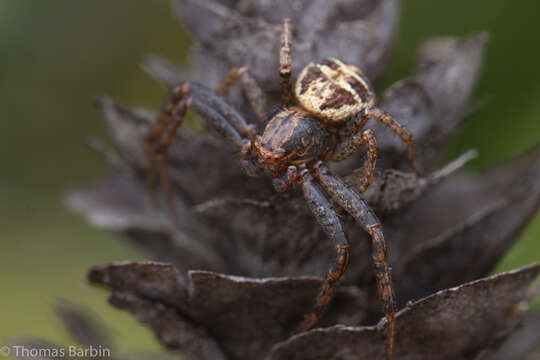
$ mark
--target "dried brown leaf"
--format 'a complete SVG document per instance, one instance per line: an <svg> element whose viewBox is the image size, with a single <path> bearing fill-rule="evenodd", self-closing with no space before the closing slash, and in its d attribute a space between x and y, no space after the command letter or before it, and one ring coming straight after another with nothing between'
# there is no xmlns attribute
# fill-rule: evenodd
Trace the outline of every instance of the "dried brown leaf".
<svg viewBox="0 0 540 360"><path fill-rule="evenodd" d="M394 272L401 300L417 299L438 290L485 276L492 271L495 265L515 241L522 230L536 213L540 205L540 147L517 159L509 162L480 177L461 177L442 184L414 205L401 219L403 227L401 234L395 238L401 244L394 252Z"/></svg>
<svg viewBox="0 0 540 360"><path fill-rule="evenodd" d="M205 329L193 323L188 319L185 318L175 309L150 300L144 300L130 293L114 292L110 299L110 303L117 307L130 311L138 320L150 326L162 343L168 347L174 349L181 349L183 357L194 360L207 359L224 360L228 358L218 344L208 333Z"/></svg>
<svg viewBox="0 0 540 360"><path fill-rule="evenodd" d="M184 203L177 201L177 207L181 216L180 224L176 227L171 223L167 207L162 203L157 206L152 206L147 189L135 178L126 174L111 176L103 180L96 186L72 189L67 192L65 197L67 206L76 211L84 214L91 224L109 230L125 234L137 244L161 259L173 262L181 269L185 270L202 267L206 269L221 270L226 268L223 258L212 245L215 238L201 226L197 225L197 221L186 208Z"/></svg>
<svg viewBox="0 0 540 360"><path fill-rule="evenodd" d="M471 358L488 345L495 334L505 329L516 305L525 298L526 289L540 271L540 263L480 280L439 292L409 305L398 313L396 319L396 335L394 349L394 359L450 359L448 360ZM294 337L287 341L276 346L268 358L272 360L305 360L312 359L353 360L384 358L384 327L347 327L339 325L330 328L316 329Z"/></svg>
<svg viewBox="0 0 540 360"><path fill-rule="evenodd" d="M190 271L185 285L183 276L179 275L171 265L149 262L137 262L135 263L117 263L92 269L89 274L89 280L94 283L105 285L113 288L112 303L117 306L128 309L156 329L163 337L174 338L174 324L161 320L161 316L155 316L154 311L162 312L175 311L198 326L206 329L232 358L258 358L269 350L272 345L287 338L302 318L311 308L314 297L322 280L318 278L278 278L256 279L225 275L204 271ZM365 300L362 293L353 287L343 287L338 291L335 299L322 324L331 324L336 322L352 324L362 320ZM153 308L152 304L159 307L159 311ZM173 334L164 334L172 330Z"/></svg>
<svg viewBox="0 0 540 360"><path fill-rule="evenodd" d="M397 21L401 1L395 0L374 1L368 0L357 2L346 0L331 2L319 0L315 1L277 2L264 1L260 2L249 1L229 2L181 0L172 0L172 7L174 12L194 38L194 44L191 55L191 74L199 81L211 87L217 86L231 66L247 66L266 91L274 91L278 89L277 73L278 63L279 33L282 19L290 17L295 28L293 72L298 74L301 68L311 61L331 56L361 67L372 79L381 73Z"/></svg>
<svg viewBox="0 0 540 360"><path fill-rule="evenodd" d="M398 121L409 129L415 138L417 156L423 168L431 168L434 160L467 114L469 98L476 85L482 66L488 38L485 32L464 37L434 38L426 41L421 47L418 62L417 72L409 78L397 82L384 93L380 106L394 116ZM407 166L405 146L397 136L386 129L381 124L367 123L375 130L382 153L381 157L385 168L396 168Z"/></svg>

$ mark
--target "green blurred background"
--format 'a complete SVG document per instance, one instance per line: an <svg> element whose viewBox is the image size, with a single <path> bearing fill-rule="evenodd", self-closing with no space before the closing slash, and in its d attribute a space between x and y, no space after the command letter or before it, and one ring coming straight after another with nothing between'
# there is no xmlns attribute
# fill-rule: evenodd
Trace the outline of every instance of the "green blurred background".
<svg viewBox="0 0 540 360"><path fill-rule="evenodd" d="M85 284L85 273L90 266L115 260L144 259L148 256L137 251L114 235L90 227L81 218L63 208L60 201L62 191L69 185L92 182L108 172L104 162L84 145L89 135L106 136L105 124L93 103L97 95L106 94L125 104L158 107L166 91L140 71L137 64L144 54L155 53L177 62L185 61L189 40L170 14L167 0L101 0L85 1L63 0L0 0L0 227L1 231L0 264L0 344L17 335L38 335L61 344L71 341L50 308L56 299L60 297L91 307L114 330L116 346L121 349L146 350L160 348L150 333L126 313L115 310L106 303L107 292ZM389 71L381 83L381 88L408 74L413 67L416 48L423 39L435 35L461 35L485 29L492 34L485 66L475 98L489 97L490 101L481 111L468 119L449 150L448 158L472 147L480 150L480 158L468 166L480 171L524 151L540 141L540 22L538 16L540 5L537 0L507 1L503 0L449 1L415 0L405 2L402 21ZM537 216L520 237L519 242L499 265L497 271L507 270L540 259L540 216Z"/></svg>

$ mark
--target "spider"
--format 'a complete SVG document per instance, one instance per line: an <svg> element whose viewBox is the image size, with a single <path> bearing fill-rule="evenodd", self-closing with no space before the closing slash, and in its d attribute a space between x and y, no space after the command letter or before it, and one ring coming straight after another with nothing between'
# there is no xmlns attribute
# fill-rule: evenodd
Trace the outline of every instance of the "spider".
<svg viewBox="0 0 540 360"><path fill-rule="evenodd" d="M410 132L390 115L374 106L375 96L367 79L359 69L335 59L328 59L308 64L298 77L292 95L291 72L291 53L292 31L289 18L282 23L279 71L281 94L284 105L266 116L266 97L246 67L232 69L217 92L211 90L198 83L185 81L172 89L146 142L147 166L147 178L152 194L155 188L154 155L157 159L159 172L173 218L176 214L167 172L165 155L188 109L192 109L222 136L242 153L241 165L248 175L255 176L262 172L271 176L275 189L282 193L298 183L312 213L328 237L334 242L337 256L317 295L313 309L295 331L301 333L311 328L322 316L349 262L350 247L342 224L332 204L340 206L354 218L372 238L372 257L379 295L387 321L386 357L391 360L394 331L395 299L387 257L387 251L381 224L374 212L359 195L368 188L372 181L378 152L377 142L372 129L361 131L369 118L377 119L397 134L408 146L408 155L415 172L420 171L414 157L414 140ZM353 189L327 168L326 163L340 161L352 155L365 145L367 149L360 185ZM258 117L265 124L261 135L257 135L255 125L247 123L243 116L223 100L232 85L239 80L242 84L243 90Z"/></svg>

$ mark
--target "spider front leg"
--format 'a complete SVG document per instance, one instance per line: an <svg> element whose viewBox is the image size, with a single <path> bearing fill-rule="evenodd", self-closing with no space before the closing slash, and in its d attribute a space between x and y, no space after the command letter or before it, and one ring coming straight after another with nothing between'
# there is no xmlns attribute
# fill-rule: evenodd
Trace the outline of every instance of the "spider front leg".
<svg viewBox="0 0 540 360"><path fill-rule="evenodd" d="M196 83L185 83L172 90L162 113L153 127L146 143L147 157L147 176L150 180L151 192L154 193L154 158L153 153L155 149L161 179L173 220L177 222L177 213L167 172L166 153L176 134L177 129L181 125L188 107L192 109L222 136L247 156L251 148L251 141L247 139L254 137L254 129L252 125L248 125L244 119L231 107L209 90ZM172 124L168 126L171 120ZM159 141L156 148L156 142Z"/></svg>
<svg viewBox="0 0 540 360"><path fill-rule="evenodd" d="M280 64L279 70L281 95L283 103L286 105L290 104L292 100L292 92L291 82L292 68L291 53L292 35L292 31L290 23L290 19L286 18L283 22L282 26L280 50L280 54L279 58Z"/></svg>
<svg viewBox="0 0 540 360"><path fill-rule="evenodd" d="M391 271L387 261L387 249L386 244L382 230L382 226L379 220L373 211L359 195L354 191L347 187L345 183L339 178L329 173L328 169L322 162L318 162L315 166L315 175L325 190L336 204L338 204L352 216L360 224L372 238L372 256L379 295L387 321L386 359L391 359L393 346L394 333L395 297L391 277Z"/></svg>
<svg viewBox="0 0 540 360"><path fill-rule="evenodd" d="M389 113L377 108L371 108L365 111L365 115L368 119L370 118L374 118L382 123L395 133L407 144L408 150L408 157L415 172L419 175L421 174L421 170L415 159L414 143L414 139L412 135L407 128L406 128L392 117Z"/></svg>
<svg viewBox="0 0 540 360"><path fill-rule="evenodd" d="M362 169L362 178L360 186L357 190L361 193L367 190L370 185L371 185L375 171L376 162L378 155L378 146L374 132L370 128L361 133L355 133L336 145L332 151L325 157L326 160L331 161L340 161L350 156L355 153L365 144L367 148L366 155Z"/></svg>
<svg viewBox="0 0 540 360"><path fill-rule="evenodd" d="M370 118L373 118L379 121L385 125L392 131L398 135L407 145L408 153L408 157L412 167L417 174L421 174L421 170L415 159L414 142L414 138L408 129L394 119L389 113L377 108L369 108L358 114L352 119L341 127L338 132L338 138L343 141L344 141L358 133Z"/></svg>
<svg viewBox="0 0 540 360"><path fill-rule="evenodd" d="M230 70L225 79L217 91L220 96L226 97L231 87L232 87L240 78L243 90L250 104L257 116L261 125L264 124L268 106L268 102L265 94L248 70L247 67L240 67L238 68L234 68Z"/></svg>
<svg viewBox="0 0 540 360"><path fill-rule="evenodd" d="M301 171L301 175L300 181L306 201L317 221L323 229L326 234L335 244L337 255L335 262L329 271L325 280L318 293L313 310L299 326L296 333L304 332L316 324L323 314L327 307L338 284L341 277L345 271L349 261L350 249L343 227L337 215L329 201L317 185L313 183L312 178L306 167Z"/></svg>

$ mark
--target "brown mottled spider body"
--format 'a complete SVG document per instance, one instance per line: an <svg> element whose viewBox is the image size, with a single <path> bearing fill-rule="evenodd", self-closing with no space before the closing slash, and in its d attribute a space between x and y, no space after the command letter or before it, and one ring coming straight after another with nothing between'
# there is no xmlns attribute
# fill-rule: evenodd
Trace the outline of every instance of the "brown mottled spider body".
<svg viewBox="0 0 540 360"><path fill-rule="evenodd" d="M342 125L353 116L366 109L373 107L375 98L367 79L359 69L351 65L347 65L336 59L326 59L318 63L311 63L304 68L297 80L295 87L298 101L302 107L322 121L327 126L338 127Z"/></svg>
<svg viewBox="0 0 540 360"><path fill-rule="evenodd" d="M333 206L338 206L350 213L372 238L372 256L379 294L387 320L387 336L386 355L389 360L392 354L395 302L385 242L380 221L359 194L368 188L372 180L378 151L376 139L372 130L361 130L368 120L373 117L385 124L407 143L409 158L414 169L419 171L414 158L413 136L390 115L374 107L374 94L366 78L359 69L335 59L328 59L307 65L298 78L293 92L298 105L292 105L291 80L291 42L292 34L289 21L285 19L282 30L280 57L280 83L283 106L267 116L265 95L245 67L232 69L217 93L197 83L185 82L173 88L147 141L148 181L153 195L155 186L154 163L156 156L163 186L166 193L173 218L177 218L169 182L167 176L165 154L188 108L193 110L222 136L242 152L241 164L249 175L258 175L261 171L271 176L276 191L285 191L295 184L300 186L309 207L320 226L335 245L337 256L317 296L313 310L296 331L302 332L312 327L322 316L349 261L350 247L342 224ZM332 174L325 165L325 161L340 161L354 154L365 144L367 150L362 170L362 184L354 190L337 176ZM255 126L248 124L244 117L222 99L237 80L241 81L245 93L256 114L265 125L261 135L256 135Z"/></svg>

